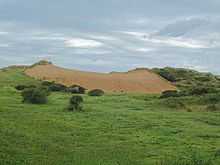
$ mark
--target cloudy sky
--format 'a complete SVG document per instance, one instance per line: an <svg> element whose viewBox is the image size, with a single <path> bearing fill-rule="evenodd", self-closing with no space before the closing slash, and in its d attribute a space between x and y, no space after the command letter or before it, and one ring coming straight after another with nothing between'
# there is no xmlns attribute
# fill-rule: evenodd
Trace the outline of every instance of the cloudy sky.
<svg viewBox="0 0 220 165"><path fill-rule="evenodd" d="M119 71L126 71L138 67L162 67L166 66L190 68L201 71L206 71L220 74L220 0L0 0L0 67L16 64L30 64L43 59L51 61L57 65L64 67L81 70L86 70L102 72Z"/></svg>

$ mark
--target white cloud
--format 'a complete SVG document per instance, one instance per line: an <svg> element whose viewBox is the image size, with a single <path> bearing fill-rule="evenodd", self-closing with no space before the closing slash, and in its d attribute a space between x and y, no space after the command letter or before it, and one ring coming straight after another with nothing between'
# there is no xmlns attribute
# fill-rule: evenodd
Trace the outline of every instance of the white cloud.
<svg viewBox="0 0 220 165"><path fill-rule="evenodd" d="M102 43L94 40L87 39L75 38L76 39L71 39L66 41L67 47L77 47L82 48L86 48L90 47L88 48L95 47L102 47L103 45Z"/></svg>
<svg viewBox="0 0 220 165"><path fill-rule="evenodd" d="M162 38L158 39L150 38L140 38L145 41L154 43L159 44L163 44L168 46L172 46L183 47L195 49L204 48L209 48L202 43L202 42L195 40L188 39L182 38Z"/></svg>
<svg viewBox="0 0 220 165"><path fill-rule="evenodd" d="M32 37L29 39L38 40L67 40L70 38L62 37L48 36L49 37L45 36L35 36L37 37Z"/></svg>
<svg viewBox="0 0 220 165"><path fill-rule="evenodd" d="M205 46L200 43L196 41L183 41L176 39L169 39L166 41L163 42L169 44L170 44L170 45L183 47L192 48L198 49L201 48L206 48L206 46Z"/></svg>
<svg viewBox="0 0 220 165"><path fill-rule="evenodd" d="M0 31L0 35L8 35L9 33L8 32Z"/></svg>
<svg viewBox="0 0 220 165"><path fill-rule="evenodd" d="M155 51L157 49L149 48L136 48L138 49L134 49L138 52L143 53Z"/></svg>
<svg viewBox="0 0 220 165"><path fill-rule="evenodd" d="M122 34L130 35L136 37L144 37L146 34L142 32L128 31L115 31Z"/></svg>
<svg viewBox="0 0 220 165"><path fill-rule="evenodd" d="M103 36L99 35L101 36L97 35L98 36L94 35L91 35L91 38L94 39L108 41L114 41L118 40L118 38L113 36Z"/></svg>
<svg viewBox="0 0 220 165"><path fill-rule="evenodd" d="M9 45L7 44L0 44L0 47L9 47Z"/></svg>
<svg viewBox="0 0 220 165"><path fill-rule="evenodd" d="M74 54L97 54L95 55L102 54L109 54L113 52L106 50L98 50L84 49L75 49L74 52Z"/></svg>

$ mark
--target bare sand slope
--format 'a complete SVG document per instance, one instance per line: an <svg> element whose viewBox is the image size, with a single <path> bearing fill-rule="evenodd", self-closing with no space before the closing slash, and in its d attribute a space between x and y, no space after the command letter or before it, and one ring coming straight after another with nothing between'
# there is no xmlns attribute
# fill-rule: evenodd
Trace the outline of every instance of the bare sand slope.
<svg viewBox="0 0 220 165"><path fill-rule="evenodd" d="M88 89L93 89L98 88L103 90L106 92L116 92L139 93L160 93L166 90L174 90L177 88L167 81L163 79L158 75L149 71L146 69L137 69L132 71L126 72L115 72L107 74L101 73L88 72L72 70L68 69L61 68L51 64L45 65L38 65L31 69L26 70L25 73L29 76L39 80L54 81L68 86L77 84L82 86Z"/></svg>

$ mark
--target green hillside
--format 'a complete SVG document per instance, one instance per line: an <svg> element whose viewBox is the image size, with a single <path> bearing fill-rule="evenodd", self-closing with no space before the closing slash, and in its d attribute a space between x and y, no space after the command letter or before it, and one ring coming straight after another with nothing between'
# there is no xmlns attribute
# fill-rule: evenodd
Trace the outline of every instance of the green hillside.
<svg viewBox="0 0 220 165"><path fill-rule="evenodd" d="M34 79L27 76L23 73L23 71L25 68L26 67L21 67L15 66L17 67L12 67L8 68L0 69L0 86L14 86L20 84L39 84L39 82L35 80Z"/></svg>
<svg viewBox="0 0 220 165"><path fill-rule="evenodd" d="M213 96L217 99L217 94L209 94L204 96L194 97L189 96L185 97L177 98L158 99L160 95L113 93L115 94L108 93L101 97L91 97L86 94L82 95L84 101L83 106L84 112L71 112L64 109L68 106L68 102L72 94L63 92L53 92L49 97L48 103L43 105L34 105L22 103L21 93L13 87L19 84L40 84L39 82L27 76L22 72L23 68L15 68L0 70L0 165L11 164L83 164L93 165L100 164L121 164L125 165L134 164L158 164L175 165L220 164L220 101L214 102L218 109L215 111L207 111L207 106L210 102L209 98ZM179 80L174 83L180 83L180 87L185 86L185 81L176 73L175 79L179 76ZM209 76L212 77L213 84L217 85L218 77ZM194 83L194 78L187 76Z"/></svg>
<svg viewBox="0 0 220 165"><path fill-rule="evenodd" d="M185 69L181 68L177 68L165 67L166 68L157 69L159 68L154 68L153 71L160 75L169 81L173 82L178 88L182 89L187 88L193 86L213 86L219 88L220 88L220 76L214 75L210 73L203 73L193 70Z"/></svg>

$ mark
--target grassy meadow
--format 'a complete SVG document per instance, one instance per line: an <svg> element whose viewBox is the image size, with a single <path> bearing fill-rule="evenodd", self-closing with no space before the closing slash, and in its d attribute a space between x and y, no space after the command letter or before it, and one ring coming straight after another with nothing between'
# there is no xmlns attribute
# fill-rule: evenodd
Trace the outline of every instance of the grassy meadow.
<svg viewBox="0 0 220 165"><path fill-rule="evenodd" d="M187 107L171 108L165 104L168 100L162 100L158 99L159 95L136 94L114 93L108 93L101 97L91 97L86 94L82 95L84 100L83 107L84 111L80 112L70 112L65 109L72 94L59 92L53 92L49 97L48 104L40 105L23 104L20 92L13 87L18 84L39 84L33 79L28 77L21 72L21 69L0 70L0 165L11 164L63 164L86 165L106 165L110 164L126 165L165 164L169 165L212 164L216 165L220 164L220 111L214 112L208 112L204 110L206 105L198 105L191 97L181 99Z"/></svg>

